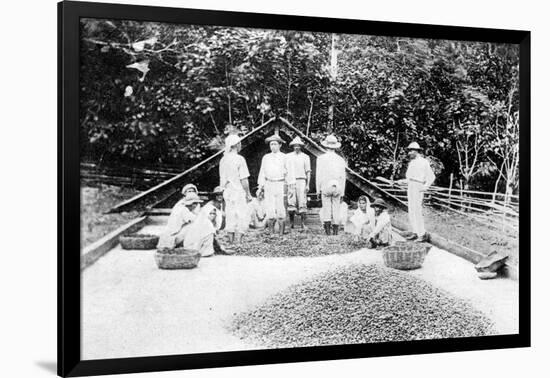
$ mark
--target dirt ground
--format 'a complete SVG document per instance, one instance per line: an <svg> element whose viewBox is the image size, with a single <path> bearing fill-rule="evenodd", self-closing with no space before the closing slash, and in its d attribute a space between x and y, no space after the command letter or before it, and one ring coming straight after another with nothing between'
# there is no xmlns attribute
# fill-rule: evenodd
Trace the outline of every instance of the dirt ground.
<svg viewBox="0 0 550 378"><path fill-rule="evenodd" d="M450 211L435 209L425 206L423 211L427 232L431 231L436 233L459 244L472 249L487 254L495 250L500 252L509 256L509 262L515 265L519 265L519 235L508 230L504 231L500 231ZM395 208L390 214L408 225L408 216L406 210Z"/></svg>
<svg viewBox="0 0 550 378"><path fill-rule="evenodd" d="M81 207L80 211L81 231L81 247L84 247L99 239L129 221L137 217L138 212L129 212L117 214L103 214L115 205L138 194L137 190L108 185L99 185L95 186L81 186Z"/></svg>
<svg viewBox="0 0 550 378"><path fill-rule="evenodd" d="M114 358L227 351L259 348L238 338L228 331L228 326L236 314L253 309L271 296L314 275L348 264L382 264L382 251L364 249L350 253L311 257L272 258L241 256L216 256L201 259L197 269L167 271L158 269L154 260L154 251L126 251L117 247L82 273L82 359ZM410 273L467 301L491 318L499 334L518 333L518 283L509 279L479 280L471 263L444 251L433 248L427 256L423 267ZM147 226L142 232L159 233L161 226Z"/></svg>

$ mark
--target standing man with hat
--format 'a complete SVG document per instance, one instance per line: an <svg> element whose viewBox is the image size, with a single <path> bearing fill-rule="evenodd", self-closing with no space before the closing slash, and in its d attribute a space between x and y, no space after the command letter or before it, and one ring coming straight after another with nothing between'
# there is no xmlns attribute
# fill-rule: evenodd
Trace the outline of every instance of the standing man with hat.
<svg viewBox="0 0 550 378"><path fill-rule="evenodd" d="M247 203L251 198L248 179L249 175L249 171L244 157L239 154L241 148L240 137L236 135L229 135L225 140L225 152L219 164L220 178L220 185L223 190L223 197L225 201L225 210L226 216L225 229L229 236L230 243L240 243L243 235L248 229L249 221L247 207Z"/></svg>
<svg viewBox="0 0 550 378"><path fill-rule="evenodd" d="M307 192L309 191L311 172L311 166L310 157L301 151L304 144L298 135L288 144L295 150L286 155L289 167L293 172L296 182L295 189L292 191L288 190L288 209L291 227L292 229L294 226L294 219L297 212L300 216L301 220L301 228L305 229L305 220L307 208Z"/></svg>
<svg viewBox="0 0 550 378"><path fill-rule="evenodd" d="M295 181L293 170L289 168L286 155L280 151L283 140L277 133L265 140L269 145L271 152L263 156L258 179L259 188L264 194L266 210L266 217L271 234L275 232L275 223L279 224L279 235L284 235L286 212L284 204L284 193L285 183L287 184L289 192L294 191Z"/></svg>
<svg viewBox="0 0 550 378"><path fill-rule="evenodd" d="M344 196L346 179L346 161L334 151L342 145L338 141L335 136L331 134L321 143L327 150L327 152L318 157L316 171L316 187L318 194L321 198L322 206L320 213L321 221L323 222L325 233L330 236L331 230L334 235L338 234L340 219L341 198Z"/></svg>
<svg viewBox="0 0 550 378"><path fill-rule="evenodd" d="M432 185L435 179L435 175L428 160L421 156L422 149L417 142L413 142L407 147L410 159L405 179L398 180L398 183L407 184L408 188L407 194L408 202L408 215L413 234L408 240L418 239L421 241L427 241L428 238L425 231L424 221L422 211L422 204L425 191Z"/></svg>

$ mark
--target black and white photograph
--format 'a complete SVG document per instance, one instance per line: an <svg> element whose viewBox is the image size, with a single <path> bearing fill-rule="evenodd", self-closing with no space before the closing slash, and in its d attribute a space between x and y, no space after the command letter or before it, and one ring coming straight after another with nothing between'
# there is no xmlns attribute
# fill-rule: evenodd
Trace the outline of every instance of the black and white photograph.
<svg viewBox="0 0 550 378"><path fill-rule="evenodd" d="M466 41L84 18L80 23L80 158L82 303L81 356L83 360L267 349L508 335L518 334L519 200L519 45Z"/></svg>

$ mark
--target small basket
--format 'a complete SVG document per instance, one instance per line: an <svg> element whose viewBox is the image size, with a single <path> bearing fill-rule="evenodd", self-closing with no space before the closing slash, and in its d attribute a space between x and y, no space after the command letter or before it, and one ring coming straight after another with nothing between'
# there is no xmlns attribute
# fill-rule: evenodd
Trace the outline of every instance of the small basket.
<svg viewBox="0 0 550 378"><path fill-rule="evenodd" d="M155 249L157 245L159 240L159 236L155 235L147 234L132 234L120 236L119 241L123 249L130 250L150 250Z"/></svg>
<svg viewBox="0 0 550 378"><path fill-rule="evenodd" d="M416 269L421 267L431 246L427 243L409 242L398 242L392 246L385 247L383 251L383 257L385 265L392 268L402 270L409 270Z"/></svg>
<svg viewBox="0 0 550 378"><path fill-rule="evenodd" d="M195 268L198 264L201 257L199 251L190 249L182 248L175 248L173 249L167 249L157 250L155 256L155 260L159 269L190 269Z"/></svg>

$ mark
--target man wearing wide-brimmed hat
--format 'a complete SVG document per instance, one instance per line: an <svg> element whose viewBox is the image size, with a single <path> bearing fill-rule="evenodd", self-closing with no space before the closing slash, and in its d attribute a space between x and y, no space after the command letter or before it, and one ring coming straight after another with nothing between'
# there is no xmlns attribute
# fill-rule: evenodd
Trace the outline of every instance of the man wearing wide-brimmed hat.
<svg viewBox="0 0 550 378"><path fill-rule="evenodd" d="M388 205L381 199L375 199L371 205L374 210L374 223L373 228L367 238L371 248L382 247L390 245L392 242L392 231L391 220L387 211Z"/></svg>
<svg viewBox="0 0 550 378"><path fill-rule="evenodd" d="M321 143L327 150L327 152L318 157L316 171L316 188L319 196L321 197L322 205L320 216L324 226L325 233L330 236L331 232L335 235L337 234L340 226L340 215L341 199L344 195L345 191L346 175L346 161L334 151L342 146L335 136L331 134L326 137Z"/></svg>
<svg viewBox="0 0 550 378"><path fill-rule="evenodd" d="M421 156L422 149L417 142L411 142L407 148L409 153L410 160L406 174L406 178L398 181L400 183L407 184L408 188L407 194L408 204L408 216L410 225L412 229L413 235L407 239L411 240L419 239L421 241L427 241L427 237L425 229L422 211L422 205L424 194L433 183L435 179L435 175L428 160Z"/></svg>
<svg viewBox="0 0 550 378"><path fill-rule="evenodd" d="M202 201L196 192L190 191L174 206L171 212L165 228L159 239L157 248L161 249L166 248L174 248L184 240L188 227L197 216L196 211Z"/></svg>
<svg viewBox="0 0 550 378"><path fill-rule="evenodd" d="M225 229L229 236L230 243L240 243L243 235L248 229L249 222L247 208L247 203L251 198L248 180L249 172L245 158L239 154L241 146L240 137L236 135L229 135L225 140L225 152L219 164L220 180L220 186L223 190L223 197L225 201L225 212L226 218L225 225Z"/></svg>
<svg viewBox="0 0 550 378"><path fill-rule="evenodd" d="M271 233L275 233L275 223L279 224L279 235L284 235L286 212L284 202L284 189L286 183L288 191L294 191L295 179L292 171L289 167L287 160L286 155L280 151L281 145L285 141L276 133L265 140L269 145L271 152L263 156L258 179L258 185L260 189L264 194L265 202L266 216Z"/></svg>
<svg viewBox="0 0 550 378"><path fill-rule="evenodd" d="M291 228L294 228L294 219L297 212L300 216L302 229L305 229L305 220L307 208L307 194L309 190L311 173L311 164L310 157L301 151L304 144L300 137L296 136L289 144L294 150L286 155L288 160L289 168L293 171L296 182L295 189L292 191L288 190L288 210Z"/></svg>

